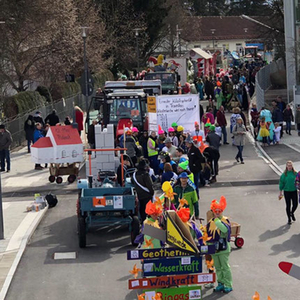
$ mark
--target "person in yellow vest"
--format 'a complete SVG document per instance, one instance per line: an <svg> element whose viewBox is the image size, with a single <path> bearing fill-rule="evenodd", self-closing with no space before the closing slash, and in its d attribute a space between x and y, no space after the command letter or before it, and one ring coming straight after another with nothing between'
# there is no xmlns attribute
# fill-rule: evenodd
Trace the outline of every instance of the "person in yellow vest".
<svg viewBox="0 0 300 300"><path fill-rule="evenodd" d="M154 171L155 174L158 175L159 165L158 156L157 143L157 139L156 132L154 131L152 131L148 139L147 145L148 155L149 162L151 167Z"/></svg>

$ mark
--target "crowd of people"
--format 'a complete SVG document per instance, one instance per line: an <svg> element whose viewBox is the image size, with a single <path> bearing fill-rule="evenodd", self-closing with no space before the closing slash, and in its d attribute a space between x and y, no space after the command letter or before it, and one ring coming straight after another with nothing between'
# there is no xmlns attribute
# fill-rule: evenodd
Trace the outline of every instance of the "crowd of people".
<svg viewBox="0 0 300 300"><path fill-rule="evenodd" d="M300 107L297 107L295 118L290 105L285 103L279 95L276 100L272 101L272 106L271 111L264 107L259 111L258 110L255 104L253 104L250 112L251 116L251 122L254 128L255 141L256 140L262 143L262 146L267 146L279 144L282 137L284 133L284 121L286 126L285 129L285 133L288 135L292 135L291 130L291 125L294 120L297 125L298 135L300 137Z"/></svg>

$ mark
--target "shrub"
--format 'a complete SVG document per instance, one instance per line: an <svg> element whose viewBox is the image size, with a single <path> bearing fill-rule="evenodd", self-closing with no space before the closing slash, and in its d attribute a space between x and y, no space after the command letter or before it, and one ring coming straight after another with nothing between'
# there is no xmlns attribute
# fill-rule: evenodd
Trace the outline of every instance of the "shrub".
<svg viewBox="0 0 300 300"><path fill-rule="evenodd" d="M30 110L32 110L38 107L45 105L46 99L37 92L35 91L27 91L25 92L21 92L13 96L4 98L3 105L4 114L6 118L9 118L17 116L16 115L25 113Z"/></svg>
<svg viewBox="0 0 300 300"><path fill-rule="evenodd" d="M52 101L52 97L51 94L49 90L46 86L38 86L36 90L41 96L45 97L46 101L49 103L53 102Z"/></svg>
<svg viewBox="0 0 300 300"><path fill-rule="evenodd" d="M62 82L59 82L52 84L50 88L52 99L53 97L54 101L63 98L69 98L69 97L79 93L81 92L81 88L78 82L68 82L70 83Z"/></svg>
<svg viewBox="0 0 300 300"><path fill-rule="evenodd" d="M111 71L107 69L103 69L102 71L98 73L93 75L94 81L94 90L97 90L99 88L103 88L105 84L106 81L113 81L114 79L114 77Z"/></svg>

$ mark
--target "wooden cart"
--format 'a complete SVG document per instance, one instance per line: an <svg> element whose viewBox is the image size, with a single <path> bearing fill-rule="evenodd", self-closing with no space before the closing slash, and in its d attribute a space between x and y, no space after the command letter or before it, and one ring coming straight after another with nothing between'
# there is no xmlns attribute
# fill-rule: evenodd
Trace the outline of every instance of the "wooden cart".
<svg viewBox="0 0 300 300"><path fill-rule="evenodd" d="M231 222L231 238L230 240L234 242L236 247L241 249L244 244L244 240L240 235L241 225L235 222Z"/></svg>
<svg viewBox="0 0 300 300"><path fill-rule="evenodd" d="M61 184L63 182L63 178L60 176L69 175L67 179L69 183L73 183L78 175L79 171L79 164L81 163L73 163L57 164L51 163L49 169L50 173L49 180L52 184L55 180L57 184Z"/></svg>

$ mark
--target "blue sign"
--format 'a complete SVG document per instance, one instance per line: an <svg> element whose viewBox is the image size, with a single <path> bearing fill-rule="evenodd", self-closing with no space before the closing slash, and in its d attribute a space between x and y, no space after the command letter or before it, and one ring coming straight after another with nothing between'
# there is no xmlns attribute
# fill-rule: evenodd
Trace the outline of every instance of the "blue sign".
<svg viewBox="0 0 300 300"><path fill-rule="evenodd" d="M144 276L155 276L174 275L187 274L202 273L202 257L184 257L165 259L144 260L143 266Z"/></svg>

